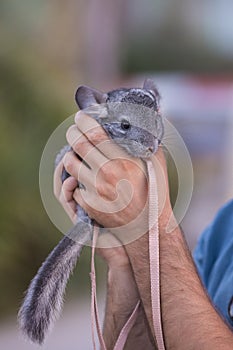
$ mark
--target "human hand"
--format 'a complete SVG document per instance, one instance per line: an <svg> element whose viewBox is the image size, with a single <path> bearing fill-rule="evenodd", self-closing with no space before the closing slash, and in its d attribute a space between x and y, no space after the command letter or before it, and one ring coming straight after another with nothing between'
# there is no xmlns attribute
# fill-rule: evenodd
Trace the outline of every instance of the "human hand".
<svg viewBox="0 0 233 350"><path fill-rule="evenodd" d="M70 176L62 183L61 179L64 166L64 160L62 159L55 169L54 174L54 179L53 183L54 187L54 193L57 199L63 207L66 212L74 224L77 222L77 203L74 198L73 194L77 187L78 181L74 177ZM124 248L119 240L115 237L110 233L105 233L103 245L108 247L106 248L97 248L96 251L108 264L110 271L122 270L123 269L128 271L129 267L129 260ZM102 244L102 237L99 237L100 247ZM113 248L108 248L112 246Z"/></svg>
<svg viewBox="0 0 233 350"><path fill-rule="evenodd" d="M74 224L77 222L76 206L77 204L73 197L73 193L77 187L77 180L72 177L67 178L62 184L61 179L62 170L64 166L63 161L61 161L56 168L54 174L54 193L56 197ZM104 243L109 247L107 248L96 248L96 252L105 260L108 265L109 269L112 271L128 267L129 265L129 259L123 246L119 240L115 236L109 232L104 235ZM101 246L101 236L100 239L99 237ZM111 246L115 248L108 248Z"/></svg>
<svg viewBox="0 0 233 350"><path fill-rule="evenodd" d="M127 226L127 230L123 230L123 236L120 236L124 243L138 237L147 231L141 225L143 218L139 217L130 233L128 224L138 218L145 208L144 219L147 223L147 180L145 168L145 164L139 159L129 157L122 149L109 139L107 135L100 125L92 118L82 112L78 112L75 119L76 123L69 128L67 132L67 140L73 149L86 163L80 161L76 156L74 152L67 153L60 164L56 168L54 176L54 193L72 220L76 222L77 218L76 213L76 206L77 202L82 206L87 213L99 223L106 227L110 228L122 226L123 227ZM154 159L155 163L162 164L161 168L166 172L166 162L160 149L156 154L158 161ZM61 174L63 166L71 176L61 184ZM78 181L82 183L86 189L85 191L77 188ZM132 238L131 233L138 229L139 234ZM167 184L162 184L159 189L165 189L166 193ZM114 239L111 246L121 244ZM128 237L125 242L125 231L127 231ZM164 182L164 177L162 172L162 179ZM165 203L163 198L160 202Z"/></svg>
<svg viewBox="0 0 233 350"><path fill-rule="evenodd" d="M80 189L74 189L73 197L85 210L89 215L102 225L109 228L122 226L137 218L144 208L147 201L147 179L145 165L140 159L132 158L111 140L110 140L105 132L95 120L82 112L78 112L75 119L76 124L71 126L67 132L67 140L75 152L68 152L63 159L63 164L66 170L73 177L67 185L69 187L71 182L75 185L74 178L84 185L86 190ZM72 207L71 197L65 199ZM81 162L76 156L76 152L85 162Z"/></svg>

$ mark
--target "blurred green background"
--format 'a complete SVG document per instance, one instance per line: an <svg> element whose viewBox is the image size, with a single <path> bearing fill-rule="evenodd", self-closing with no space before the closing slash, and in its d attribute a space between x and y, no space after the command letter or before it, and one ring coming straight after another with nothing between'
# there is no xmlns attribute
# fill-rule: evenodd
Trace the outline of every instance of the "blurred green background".
<svg viewBox="0 0 233 350"><path fill-rule="evenodd" d="M210 75L227 82L228 86L233 80L233 3L229 0L196 1L186 0L118 0L76 0L39 0L1 0L0 5L0 189L1 196L0 210L0 316L3 321L9 313L15 317L23 294L30 280L45 257L61 237L61 233L51 223L43 207L40 197L38 178L41 155L46 142L51 133L63 120L76 111L74 93L77 86L81 84L87 84L103 90L129 85L136 79L141 85L144 75L167 77L168 84L174 73L181 75L187 74ZM76 287L88 288L89 250L85 250L77 278L71 283ZM193 155L194 168L197 172L196 177L200 179L201 168L206 161L200 161ZM216 163L209 156L208 163L212 170L217 169Z"/></svg>

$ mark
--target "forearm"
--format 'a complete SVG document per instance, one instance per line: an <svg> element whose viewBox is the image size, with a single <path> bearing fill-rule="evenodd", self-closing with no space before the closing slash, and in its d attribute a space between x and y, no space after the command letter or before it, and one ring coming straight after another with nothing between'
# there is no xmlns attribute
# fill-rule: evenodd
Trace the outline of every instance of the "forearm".
<svg viewBox="0 0 233 350"><path fill-rule="evenodd" d="M152 333L154 335L151 307L150 281L149 253L148 234L144 234L143 236L136 240L126 245L125 248L129 257L132 267L135 279L143 305L149 326Z"/></svg>
<svg viewBox="0 0 233 350"><path fill-rule="evenodd" d="M178 350L200 349L207 350L211 349L215 350L222 349L227 350L232 348L233 340L233 334L215 310L208 298L199 278L185 241L178 226L172 233L166 233L163 228L160 235L161 282L162 317L164 333L167 349L180 349Z"/></svg>
<svg viewBox="0 0 233 350"><path fill-rule="evenodd" d="M103 334L106 345L109 350L113 349L121 330L127 321L134 309L139 299L139 295L136 283L135 282L130 264L126 268L126 266L119 268L110 268L108 274L108 287L107 296L105 317ZM139 308L138 316L132 329L130 332L124 349L132 350L140 350L144 347L149 350L154 348L152 335L150 333L142 304Z"/></svg>
<svg viewBox="0 0 233 350"><path fill-rule="evenodd" d="M185 241L178 226L172 233L166 233L166 225L167 221L163 216L160 219L160 263L162 320L166 349L190 350L231 349L233 342L233 334L215 310L208 298L198 276L193 262ZM150 326L152 327L151 297L149 285L148 260L148 236L144 235L141 239L128 245L127 249L134 271L135 277L140 294ZM145 257L136 259L135 252L141 250L142 246L142 240L144 240L143 253Z"/></svg>

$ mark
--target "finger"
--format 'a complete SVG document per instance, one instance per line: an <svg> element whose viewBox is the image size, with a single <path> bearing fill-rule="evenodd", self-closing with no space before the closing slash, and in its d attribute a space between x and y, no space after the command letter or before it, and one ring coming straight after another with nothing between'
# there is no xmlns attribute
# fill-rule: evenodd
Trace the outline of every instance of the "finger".
<svg viewBox="0 0 233 350"><path fill-rule="evenodd" d="M115 203L113 200L112 202L104 199L99 196L94 187L93 188L92 190L88 190L76 189L73 194L73 197L78 204L88 213L89 217L94 218L95 218L97 222L98 222L104 218L102 217L109 219L113 213L119 212L119 207L116 207ZM109 223L109 227L111 227L111 223Z"/></svg>
<svg viewBox="0 0 233 350"><path fill-rule="evenodd" d="M88 115L82 112L78 112L75 116L75 122L78 128L86 137L103 155L109 159L120 158L132 158L121 148L116 144L116 140L114 141L108 137L107 133L104 130L96 120Z"/></svg>
<svg viewBox="0 0 233 350"><path fill-rule="evenodd" d="M90 168L95 168L97 167L108 160L93 144L77 127L76 125L72 125L68 130L66 136L68 142L76 154L77 154L87 163Z"/></svg>
<svg viewBox="0 0 233 350"><path fill-rule="evenodd" d="M79 160L73 152L67 152L64 157L63 159L63 163L64 167L69 174L81 183L85 185L85 187L91 186L89 185L93 183L92 178L92 173L90 169L81 161Z"/></svg>
<svg viewBox="0 0 233 350"><path fill-rule="evenodd" d="M78 184L78 181L73 177L71 176L67 178L63 183L61 190L63 192L63 196L66 202L72 202L72 201L76 203L74 200L73 195L74 190L77 188Z"/></svg>
<svg viewBox="0 0 233 350"><path fill-rule="evenodd" d="M96 129L100 133L100 137L104 140L108 139L108 137L106 133L94 117L95 116L89 116L91 115L83 112L84 111L80 111L75 114L75 123L79 130L86 134L87 131L90 131Z"/></svg>
<svg viewBox="0 0 233 350"><path fill-rule="evenodd" d="M73 197L76 202L77 203L87 212L89 212L90 207L89 206L87 202L87 200L86 202L82 193L84 190L78 188L77 187L73 193Z"/></svg>
<svg viewBox="0 0 233 350"><path fill-rule="evenodd" d="M53 182L53 191L56 198L59 199L61 191L62 183L61 177L63 168L63 162L61 161L57 166L55 169L54 173Z"/></svg>
<svg viewBox="0 0 233 350"><path fill-rule="evenodd" d="M77 203L74 199L73 197L73 193L76 187L77 187L77 182L75 178L69 177L64 182L62 186L60 195L59 200L59 201L70 218L73 222L76 222L77 220Z"/></svg>

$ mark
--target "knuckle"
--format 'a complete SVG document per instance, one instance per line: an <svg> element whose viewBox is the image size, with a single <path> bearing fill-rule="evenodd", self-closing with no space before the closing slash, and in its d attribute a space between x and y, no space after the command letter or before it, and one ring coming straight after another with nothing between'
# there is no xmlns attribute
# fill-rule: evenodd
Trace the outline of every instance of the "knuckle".
<svg viewBox="0 0 233 350"><path fill-rule="evenodd" d="M74 168L73 164L71 163L73 162L67 162L67 164L65 166L66 170L69 174L73 174Z"/></svg>
<svg viewBox="0 0 233 350"><path fill-rule="evenodd" d="M72 174L74 171L74 166L73 161L71 155L71 154L69 151L64 157L63 163L64 163L65 170L70 174Z"/></svg>
<svg viewBox="0 0 233 350"><path fill-rule="evenodd" d="M66 138L68 142L69 142L69 141L71 137L72 134L73 136L74 130L75 132L76 126L74 125L72 125L67 129L66 134Z"/></svg>
<svg viewBox="0 0 233 350"><path fill-rule="evenodd" d="M78 153L85 148L86 142L84 139L85 138L78 138L80 139L76 140L72 146L75 153Z"/></svg>
<svg viewBox="0 0 233 350"><path fill-rule="evenodd" d="M88 139L94 144L98 144L99 143L101 139L100 134L96 129L93 129L87 132Z"/></svg>
<svg viewBox="0 0 233 350"><path fill-rule="evenodd" d="M75 145L78 144L83 137L83 135L78 129L76 125L72 125L67 131L66 134L66 138L69 145L74 149Z"/></svg>
<svg viewBox="0 0 233 350"><path fill-rule="evenodd" d="M103 198L109 201L113 201L116 197L116 189L113 185L113 184L99 182L96 186L97 193Z"/></svg>
<svg viewBox="0 0 233 350"><path fill-rule="evenodd" d="M97 144L103 143L102 147L108 147L107 140L108 142L108 137L104 130L101 127L97 126L96 128L91 130L89 133L88 137L94 145L99 145Z"/></svg>
<svg viewBox="0 0 233 350"><path fill-rule="evenodd" d="M96 185L96 189L97 193L101 196L105 196L106 189L106 185L105 187L102 182L97 182Z"/></svg>
<svg viewBox="0 0 233 350"><path fill-rule="evenodd" d="M75 114L75 122L78 126L81 121L82 123L83 118L87 117L86 116L86 114L81 110L79 111Z"/></svg>
<svg viewBox="0 0 233 350"><path fill-rule="evenodd" d="M110 183L115 183L117 179L116 178L116 174L112 165L110 161L109 163L104 164L99 170L99 174L101 178L103 178L105 182Z"/></svg>
<svg viewBox="0 0 233 350"><path fill-rule="evenodd" d="M110 168L108 161L107 163L104 163L99 169L99 171L100 175L106 177L109 173L110 175L111 170L111 166Z"/></svg>

